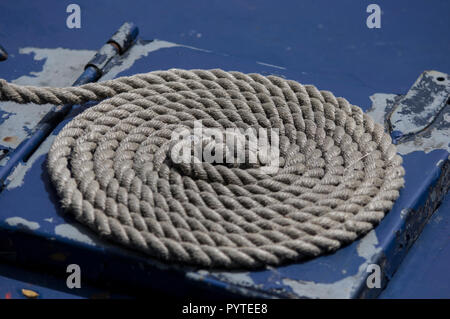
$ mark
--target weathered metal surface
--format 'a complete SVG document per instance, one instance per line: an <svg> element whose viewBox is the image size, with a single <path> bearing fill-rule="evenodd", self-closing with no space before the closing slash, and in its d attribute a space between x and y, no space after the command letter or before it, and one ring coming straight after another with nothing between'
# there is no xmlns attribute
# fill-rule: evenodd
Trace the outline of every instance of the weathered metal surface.
<svg viewBox="0 0 450 319"><path fill-rule="evenodd" d="M126 22L118 29L108 41L107 43L113 43L117 45L120 51L120 54L123 54L130 47L137 37L138 33L138 28L135 24L130 22Z"/></svg>
<svg viewBox="0 0 450 319"><path fill-rule="evenodd" d="M117 18L103 17L106 6L112 12L126 13L135 18L146 38L157 37L173 41L139 42L111 67L101 80L118 76L174 67L185 68L215 68L280 75L329 90L368 110L369 96L375 97L372 115L379 113L383 123L387 111L395 106L415 78L432 63L434 68L449 72L448 43L439 40L449 31L443 27L447 22L448 2L441 2L431 5L426 1L408 1L403 3L379 0L384 13L382 30L370 30L365 27L365 3L326 2L329 9L324 11L322 2L288 2L281 6L267 0L251 6L236 3L220 5L221 15L208 3L159 3L137 0L131 7L128 2L94 1L79 1L83 11L82 30L65 30L63 15L67 4L59 1L46 3L15 0L0 3L0 36L11 57L0 64L0 77L20 84L62 86L70 85L77 77L76 73L94 53L104 36L117 26ZM398 148L404 159L406 171L406 185L396 205L374 232L334 254L304 263L253 272L211 272L160 263L101 241L62 213L46 172L45 156L55 135L66 122L62 122L25 163L21 163L10 177L10 184L0 196L0 239L2 258L22 265L39 266L59 276L57 280L65 281L65 270L68 263L79 263L85 275L96 282L110 282L113 286L133 289L137 286L165 290L172 294L193 296L202 290L215 290L207 295L213 297L229 291L236 295L310 297L326 296L337 297L375 297L381 289L369 289L365 286L366 266L371 262L381 263L386 282L398 267L412 241L441 197L443 164L448 161L448 147L442 142L446 132L438 129L428 131L418 139L399 143ZM13 149L49 109L0 103L0 145ZM192 49L173 43L177 42L247 57L244 61L227 55ZM15 14L6 14L14 8L20 12L21 18L19 24ZM15 137L16 141L2 141L2 137ZM173 20L160 13L169 11ZM215 24L205 17L216 16ZM23 288L19 283L10 283L18 289ZM433 262L422 255L423 263ZM0 286L9 280L0 277ZM393 92L397 94L377 94L373 92ZM413 20L427 23L404 23ZM79 106L70 116L82 110ZM15 32L2 33L7 28ZM43 297L47 292L37 290ZM45 23L46 28L35 27Z"/></svg>
<svg viewBox="0 0 450 319"><path fill-rule="evenodd" d="M105 69L110 62L115 57L124 53L129 49L136 39L138 32L138 28L132 23L126 21L114 34L100 49L90 61L86 65L86 70L92 68L96 70L97 74L95 80L101 77L104 73ZM76 83L73 85L79 85L84 83Z"/></svg>
<svg viewBox="0 0 450 319"><path fill-rule="evenodd" d="M447 196L430 219L420 236L411 248L407 255L386 288L379 297L381 298L443 298L450 296L449 278L448 272L450 261L450 196Z"/></svg>
<svg viewBox="0 0 450 319"><path fill-rule="evenodd" d="M425 71L417 80L405 96L401 98L397 105L394 108L388 119L392 136L396 142L403 141L408 138L413 139L417 133L422 133L430 127L438 118L443 112L446 119L450 114L450 79L448 75L444 73L436 71ZM450 123L447 119L442 125L446 125L447 130L449 127Z"/></svg>
<svg viewBox="0 0 450 319"><path fill-rule="evenodd" d="M273 297L340 297L344 298L359 297L375 297L382 289L370 289L366 286L367 266L374 262L381 266L385 283L399 265L408 248L420 232L421 228L443 195L440 177L443 168L436 163L447 160L448 151L436 149L426 154L422 152L412 152L403 155L406 172L406 185L392 210L374 231L361 239L331 255L296 264L250 272L230 272L202 270L165 264L123 249L100 240L88 230L63 214L45 169L45 155L54 137L67 121L84 108L78 107L67 120L60 124L54 132L29 160L30 164L24 172L13 174L8 187L0 196L0 205L7 208L0 221L0 228L7 232L9 241L2 241L1 251L19 252L15 257L16 262L26 262L30 264L44 264L49 268L61 269L68 263L79 263L87 277L94 281L108 280L123 287L137 285L141 287L149 286L174 293L184 293L184 289L211 289L218 293ZM116 76L172 67L189 68L204 68L219 67L230 70L234 69L246 72L272 73L306 83L314 83L319 87L350 94L358 85L349 78L348 81L336 81L333 75L301 75L282 69L172 44L164 43L165 49L153 50L148 57L135 60L131 67L120 72ZM57 251L68 257L63 261L42 258L42 254L49 257ZM153 44L142 42L131 50L128 59L143 48ZM28 244L39 249L40 253L37 257L26 248ZM427 174L421 177L413 173L419 168ZM175 280L177 289L167 284L167 280ZM25 203L18 201L25 193L28 199ZM127 281L121 280L125 273Z"/></svg>

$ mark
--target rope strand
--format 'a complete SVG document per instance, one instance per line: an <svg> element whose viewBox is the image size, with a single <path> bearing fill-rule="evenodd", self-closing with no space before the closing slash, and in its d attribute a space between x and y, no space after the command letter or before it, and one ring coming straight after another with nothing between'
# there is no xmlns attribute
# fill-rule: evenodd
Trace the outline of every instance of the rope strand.
<svg viewBox="0 0 450 319"><path fill-rule="evenodd" d="M0 101L23 103L81 104L90 101L102 101L74 118L58 134L48 154L48 168L51 178L65 210L100 235L123 245L164 261L216 268L253 268L302 260L335 251L373 229L391 208L404 182L402 160L382 126L377 124L359 108L327 91L319 91L315 87L273 76L216 70L189 70L171 69L75 87L59 88L19 86L0 79ZM271 158L259 156L254 164L239 162L234 151L228 153L233 159L232 164L201 161L198 155L188 154L193 163L178 163L170 153L181 146L173 141L173 133L183 129L194 132L198 120L207 128L215 128L222 132L232 128L244 130L275 129L279 131L279 168L276 173L260 170ZM228 141L221 144L215 141L212 150L228 150ZM202 136L198 145L211 147L211 139ZM257 153L249 146L245 151L245 161ZM276 135L270 135L270 143L274 143Z"/></svg>

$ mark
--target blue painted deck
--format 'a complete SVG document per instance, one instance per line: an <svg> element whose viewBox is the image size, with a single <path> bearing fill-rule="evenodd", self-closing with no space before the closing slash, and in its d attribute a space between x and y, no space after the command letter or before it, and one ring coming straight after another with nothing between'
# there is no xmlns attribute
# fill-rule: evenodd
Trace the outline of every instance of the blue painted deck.
<svg viewBox="0 0 450 319"><path fill-rule="evenodd" d="M168 41L139 42L121 66L118 62L115 71L106 76L119 76L170 68L217 68L278 75L329 90L366 110L371 106L370 96L376 93L405 94L422 71L430 69L450 73L448 36L450 24L447 15L450 3L436 0L431 6L428 1L377 1L383 10L381 30L368 30L365 24L367 3L318 1L280 5L267 1L256 4L243 1L223 2L201 2L195 6L180 1L178 6L137 0L132 8L124 2L78 1L82 9L82 29L70 30L65 27L65 2L44 2L7 1L0 4L0 41L11 57L0 64L0 77L11 81L46 68L55 51L48 52L47 59L36 60L40 51L30 49L20 52L19 48L66 48L67 59L81 60L90 54L79 50L97 50L124 21L131 20L139 26L141 39L148 40L156 38ZM45 155L52 141L51 136L11 178L10 186L0 194L0 250L7 261L37 269L44 268L62 276L68 263L78 263L95 286L107 282L132 290L149 288L182 295L191 289L201 294L211 289L217 295L230 294L272 297L376 297L382 289L368 289L365 284L367 264L377 263L383 266L384 284L393 276L383 297L402 296L400 288L408 278L398 281L395 273L413 242L418 236L434 209L433 205L443 196L436 185L449 183L442 178L443 165L449 160L446 146L428 152L418 149L403 155L406 172L406 185L393 209L373 232L332 255L322 257L306 262L251 272L214 272L170 265L166 265L102 241L71 219L63 215L45 169ZM13 117L21 124L17 130L26 134L33 124L19 114L0 112L0 123ZM61 78L61 85L70 85L69 76L77 77L82 70L75 68ZM441 231L434 234L434 241L448 242L448 232ZM423 268L430 263L424 251L419 251L416 260L421 258ZM438 259L448 269L450 265L449 255L441 254ZM416 284L415 289L427 291L428 281ZM0 279L0 294L4 285L11 285L7 276ZM449 275L442 271L435 275L450 283ZM443 289L440 294L450 296L449 290ZM78 296L89 296L84 293L70 292ZM82 107L73 111L72 116L81 111ZM51 135L57 134L64 122ZM8 146L14 148L18 140Z"/></svg>

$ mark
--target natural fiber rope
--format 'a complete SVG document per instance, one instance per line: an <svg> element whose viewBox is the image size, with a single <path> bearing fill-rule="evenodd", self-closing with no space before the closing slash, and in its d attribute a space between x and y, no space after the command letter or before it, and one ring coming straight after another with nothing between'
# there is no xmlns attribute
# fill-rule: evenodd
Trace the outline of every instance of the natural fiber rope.
<svg viewBox="0 0 450 319"><path fill-rule="evenodd" d="M219 70L188 70L171 69L75 87L53 88L17 86L0 79L0 100L24 103L80 104L89 101L104 101L80 114L67 124L56 138L48 154L48 170L64 208L78 220L103 236L162 260L209 267L250 268L296 261L334 251L372 229L391 208L403 184L402 160L382 126L377 124L359 108L327 91L318 91L315 87L276 77ZM181 127L191 128L200 119L204 126L218 128L278 128L280 136L280 170L275 174L265 174L254 167L220 165L203 162L185 170L172 162L169 156L171 133Z"/></svg>

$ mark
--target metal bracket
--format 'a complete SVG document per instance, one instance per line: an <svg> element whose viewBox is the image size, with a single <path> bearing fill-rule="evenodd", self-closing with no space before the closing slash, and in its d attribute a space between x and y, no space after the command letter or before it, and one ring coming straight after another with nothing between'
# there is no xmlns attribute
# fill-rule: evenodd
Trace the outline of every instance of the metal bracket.
<svg viewBox="0 0 450 319"><path fill-rule="evenodd" d="M133 44L138 34L138 28L134 24L130 22L125 22L119 29L106 43L85 66L85 70L92 68L97 74L95 81L102 76L105 68L112 59L119 54L120 55L129 49ZM78 83L74 84L77 85Z"/></svg>
<svg viewBox="0 0 450 319"><path fill-rule="evenodd" d="M441 113L449 111L450 81L450 75L436 71L424 71L408 92L398 103L388 118L389 131L390 131L393 141L397 144L426 130L431 126Z"/></svg>

